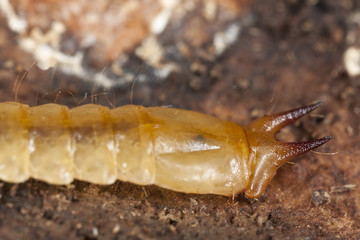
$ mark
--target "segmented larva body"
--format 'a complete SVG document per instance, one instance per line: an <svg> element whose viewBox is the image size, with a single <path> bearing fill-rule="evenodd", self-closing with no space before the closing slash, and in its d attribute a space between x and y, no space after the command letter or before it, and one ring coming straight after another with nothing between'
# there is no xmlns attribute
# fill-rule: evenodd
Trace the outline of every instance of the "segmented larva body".
<svg viewBox="0 0 360 240"><path fill-rule="evenodd" d="M103 106L91 104L72 108L56 104L49 104L33 107L15 102L0 103L0 179L10 182L24 182L30 177L54 184L68 184L77 179L98 184L113 184L117 179L141 185L153 184L176 191L205 194L209 193L230 196L243 192L251 199L260 196L281 165L295 157L321 145L330 139L329 137L303 143L287 143L275 141L274 135L280 128L304 115L319 106L318 104L260 118L244 128L233 122L220 120L200 113L185 110L163 107L146 107L129 105L111 109Z"/></svg>

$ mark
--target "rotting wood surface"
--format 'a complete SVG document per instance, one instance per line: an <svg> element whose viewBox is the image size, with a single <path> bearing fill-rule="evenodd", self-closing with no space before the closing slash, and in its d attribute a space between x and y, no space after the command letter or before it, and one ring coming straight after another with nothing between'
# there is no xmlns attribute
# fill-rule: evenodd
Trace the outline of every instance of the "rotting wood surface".
<svg viewBox="0 0 360 240"><path fill-rule="evenodd" d="M274 1L257 0L250 3L244 0L241 6L230 0L213 2L217 8L215 18L207 1L198 1L179 22L170 22L160 35L156 36L157 42L164 52L156 61L149 58L144 49L134 50L131 46L147 45L142 41L150 35L142 17L137 18L132 27L142 26L141 38L133 38L126 51L128 58L126 63L111 54L111 47L88 47L81 66L89 73L89 81L84 81L83 76L69 73L62 68L44 70L38 67L34 55L19 46L19 36L40 36L30 32L39 23L33 20L26 32L21 34L9 28L6 16L0 14L0 101L13 101L15 80L20 80L26 70L26 75L18 90L18 101L32 105L54 102L74 106L92 101L107 106L119 106L131 102L148 106L168 105L198 111L244 124L265 113L290 109L323 99L324 103L313 115L282 131L277 138L288 141L300 141L332 134L333 140L317 151L338 153L334 155L310 153L281 168L269 187L257 201L251 201L240 195L234 199L212 195L199 195L179 193L152 186L144 187L122 182L109 186L101 186L77 181L68 186L55 186L32 180L22 184L0 183L0 235L2 239L74 239L187 239L192 238L221 239L273 239L360 238L359 160L360 150L359 124L360 104L360 82L355 67L351 67L352 60L343 56L356 56L356 49L360 48L359 24L355 17L360 9L353 1ZM237 39L222 52L212 50L214 35L240 23L242 27ZM70 55L81 48L80 37L67 28L59 42L59 49ZM104 75L110 80L112 88L105 88L90 79L105 68ZM56 14L49 14L38 28L45 32L49 30ZM26 11L30 20L36 5L28 9L14 1L16 13L23 7ZM158 70L170 69L169 74L162 78ZM133 76L138 78L131 95ZM155 16L162 8L154 8L150 10ZM118 78L121 84L111 82Z"/></svg>

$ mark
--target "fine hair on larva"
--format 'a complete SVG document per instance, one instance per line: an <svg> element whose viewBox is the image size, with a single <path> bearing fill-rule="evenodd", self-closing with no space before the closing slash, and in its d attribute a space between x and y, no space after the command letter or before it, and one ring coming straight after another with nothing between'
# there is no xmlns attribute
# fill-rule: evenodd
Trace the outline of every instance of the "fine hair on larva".
<svg viewBox="0 0 360 240"><path fill-rule="evenodd" d="M53 184L69 184L75 179L86 181L97 184L112 184L117 180L126 181L141 185L155 185L180 192L232 196L245 191L246 197L255 198L262 194L280 166L292 159L327 142L331 137L300 143L277 142L273 136L283 127L298 119L318 107L318 103L285 112L264 116L243 127L233 122L221 120L201 113L168 107L148 107L129 105L111 109L100 105L89 104L71 108L57 104L48 104L32 107L16 102L0 102L0 120L2 124L0 128L0 179L9 182L18 183L33 178Z"/></svg>

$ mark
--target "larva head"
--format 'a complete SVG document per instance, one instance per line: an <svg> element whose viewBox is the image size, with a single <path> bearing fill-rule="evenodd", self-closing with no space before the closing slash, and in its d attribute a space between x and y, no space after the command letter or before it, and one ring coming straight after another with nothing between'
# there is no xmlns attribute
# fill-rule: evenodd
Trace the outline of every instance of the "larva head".
<svg viewBox="0 0 360 240"><path fill-rule="evenodd" d="M300 143L280 142L275 139L275 134L283 127L295 121L318 107L321 103L321 102L308 106L299 108L285 112L265 116L255 120L249 124L246 128L247 139L249 144L250 154L250 181L245 192L246 196L250 198L255 198L260 196L276 173L276 171L280 166L294 158L320 146L330 140L332 137L326 137L316 140Z"/></svg>

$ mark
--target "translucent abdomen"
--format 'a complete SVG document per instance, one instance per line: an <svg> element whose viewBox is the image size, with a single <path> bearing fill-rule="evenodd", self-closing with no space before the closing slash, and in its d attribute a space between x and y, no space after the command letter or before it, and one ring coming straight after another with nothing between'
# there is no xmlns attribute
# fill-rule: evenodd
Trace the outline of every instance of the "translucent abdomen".
<svg viewBox="0 0 360 240"><path fill-rule="evenodd" d="M249 149L244 130L238 125L227 121L223 121L200 113L177 109L161 107L148 108L130 105L113 109L93 104L85 105L71 109L61 105L50 104L33 107L14 102L0 103L0 179L11 182L22 182L31 177L55 184L67 184L77 179L99 184L111 184L117 179L143 185L154 184L177 191L197 193L212 193L229 196L244 191L249 181Z"/></svg>

